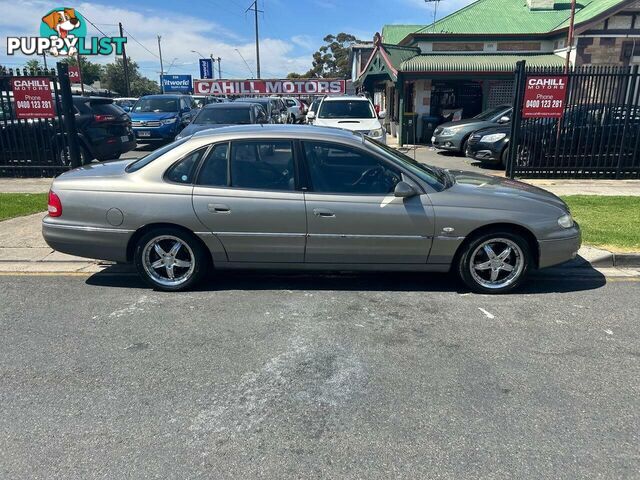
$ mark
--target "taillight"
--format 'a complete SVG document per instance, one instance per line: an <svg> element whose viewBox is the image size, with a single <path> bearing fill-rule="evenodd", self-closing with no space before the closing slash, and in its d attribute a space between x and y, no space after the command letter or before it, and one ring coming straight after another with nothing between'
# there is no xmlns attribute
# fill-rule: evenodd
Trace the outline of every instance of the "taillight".
<svg viewBox="0 0 640 480"><path fill-rule="evenodd" d="M97 122L103 122L112 121L116 120L116 117L113 115L94 115L94 120Z"/></svg>
<svg viewBox="0 0 640 480"><path fill-rule="evenodd" d="M50 189L48 197L48 212L50 217L58 217L62 215L62 206L61 201L58 195Z"/></svg>

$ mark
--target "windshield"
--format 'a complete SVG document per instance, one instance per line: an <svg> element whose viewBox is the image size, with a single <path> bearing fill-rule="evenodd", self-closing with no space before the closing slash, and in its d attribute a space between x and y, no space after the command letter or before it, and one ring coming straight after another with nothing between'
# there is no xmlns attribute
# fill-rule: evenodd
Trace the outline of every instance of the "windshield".
<svg viewBox="0 0 640 480"><path fill-rule="evenodd" d="M135 172L139 170L174 148L181 145L191 138L191 136L188 136L173 142L160 148L137 160L130 164L126 167L125 171L129 173Z"/></svg>
<svg viewBox="0 0 640 480"><path fill-rule="evenodd" d="M316 99L318 100L314 100L309 108L310 111L316 112L321 101L321 99Z"/></svg>
<svg viewBox="0 0 640 480"><path fill-rule="evenodd" d="M354 118L363 119L376 118L375 112L368 100L334 100L332 101L323 101L320 107L319 117L333 119L343 119Z"/></svg>
<svg viewBox="0 0 640 480"><path fill-rule="evenodd" d="M504 112L509 109L509 107L504 105L502 106L496 107L492 109L487 110L472 118L474 118L480 120L489 120L493 118L502 112Z"/></svg>
<svg viewBox="0 0 640 480"><path fill-rule="evenodd" d="M133 109L133 112L138 113L143 113L152 112L156 113L163 112L178 112L178 100L174 98L141 98L136 103Z"/></svg>
<svg viewBox="0 0 640 480"><path fill-rule="evenodd" d="M444 190L449 182L447 175L443 170L420 163L406 155L382 143L365 136L364 135L365 142L371 147L379 153L397 163L399 163L405 168L410 171L424 181L436 191L440 191Z"/></svg>
<svg viewBox="0 0 640 480"><path fill-rule="evenodd" d="M205 108L198 114L193 123L196 124L251 124L250 109L248 108L228 107L226 108Z"/></svg>

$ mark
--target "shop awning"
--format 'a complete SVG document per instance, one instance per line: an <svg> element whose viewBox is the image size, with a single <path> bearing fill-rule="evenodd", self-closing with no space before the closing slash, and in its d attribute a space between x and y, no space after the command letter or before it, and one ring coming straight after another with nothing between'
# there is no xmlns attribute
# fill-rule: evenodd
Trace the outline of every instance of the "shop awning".
<svg viewBox="0 0 640 480"><path fill-rule="evenodd" d="M427 54L415 56L402 62L399 68L399 72L412 73L507 73L515 72L517 61L526 60L527 66L538 67L556 67L565 65L565 58L552 54L476 54L472 55L462 54Z"/></svg>

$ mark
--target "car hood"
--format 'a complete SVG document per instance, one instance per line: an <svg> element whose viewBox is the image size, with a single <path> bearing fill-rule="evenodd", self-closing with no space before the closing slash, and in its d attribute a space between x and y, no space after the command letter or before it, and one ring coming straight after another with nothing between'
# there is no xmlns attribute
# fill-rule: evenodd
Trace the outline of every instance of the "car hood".
<svg viewBox="0 0 640 480"><path fill-rule="evenodd" d="M317 118L313 121L315 126L335 127L355 131L368 131L382 128L379 120L375 118L371 119L335 119Z"/></svg>
<svg viewBox="0 0 640 480"><path fill-rule="evenodd" d="M456 170L448 170L449 173L455 177L455 184L451 188L456 190L459 193L467 193L475 195L482 194L489 196L512 197L514 200L518 198L525 198L541 202L545 204L561 208L563 210L568 211L568 207L564 201L552 193L543 189L521 182L505 178L500 178L495 176L466 171Z"/></svg>
<svg viewBox="0 0 640 480"><path fill-rule="evenodd" d="M143 113L130 113L131 121L144 121L155 120L155 121L168 119L173 118L177 116L177 112L147 112Z"/></svg>
<svg viewBox="0 0 640 480"><path fill-rule="evenodd" d="M457 121L449 122L438 125L438 128L453 128L466 131L475 130L482 128L491 126L495 126L496 124L492 122L470 118L471 119L466 119Z"/></svg>
<svg viewBox="0 0 640 480"><path fill-rule="evenodd" d="M477 134L485 135L503 133L510 135L511 131L511 124L500 124L502 125L493 126L480 129L475 131L474 133Z"/></svg>

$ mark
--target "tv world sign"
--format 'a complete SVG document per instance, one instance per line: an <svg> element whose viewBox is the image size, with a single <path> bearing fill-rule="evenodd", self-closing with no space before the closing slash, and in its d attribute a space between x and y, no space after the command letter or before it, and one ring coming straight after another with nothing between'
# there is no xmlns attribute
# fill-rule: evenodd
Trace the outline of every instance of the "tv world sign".
<svg viewBox="0 0 640 480"><path fill-rule="evenodd" d="M166 93L188 93L192 92L192 75L164 75L162 79L163 85L163 91Z"/></svg>
<svg viewBox="0 0 640 480"><path fill-rule="evenodd" d="M345 80L306 79L284 80L203 80L194 80L194 93L197 95L270 95L274 94L289 95L314 95L318 94L331 95L345 94L346 85Z"/></svg>

